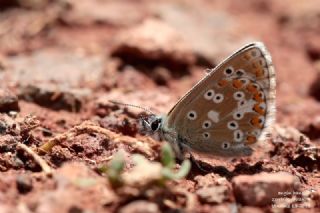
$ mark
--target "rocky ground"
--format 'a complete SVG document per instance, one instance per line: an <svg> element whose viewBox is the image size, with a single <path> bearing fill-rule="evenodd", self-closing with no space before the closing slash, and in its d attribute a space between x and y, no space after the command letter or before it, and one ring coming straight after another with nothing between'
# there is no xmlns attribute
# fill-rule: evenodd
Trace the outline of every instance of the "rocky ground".
<svg viewBox="0 0 320 213"><path fill-rule="evenodd" d="M0 5L0 165L0 212L26 213L33 212L42 213L61 212L72 213L119 212L247 212L318 212L320 207L320 154L319 150L320 136L320 12L319 1L284 0L214 1L174 1L124 0L118 1L96 0L14 0L1 0ZM182 171L186 166L179 163L173 166L159 163L163 159L162 148L163 143L139 133L137 122L139 111L112 104L107 100L115 100L147 107L159 113L166 113L187 90L205 75L205 69L214 67L224 58L244 44L258 39L264 42L272 54L277 77L277 120L272 129L271 137L259 145L251 157L224 159L214 157L198 160L207 173L194 166L186 177L172 178L162 175L165 169ZM112 156L122 149L123 161Z"/></svg>

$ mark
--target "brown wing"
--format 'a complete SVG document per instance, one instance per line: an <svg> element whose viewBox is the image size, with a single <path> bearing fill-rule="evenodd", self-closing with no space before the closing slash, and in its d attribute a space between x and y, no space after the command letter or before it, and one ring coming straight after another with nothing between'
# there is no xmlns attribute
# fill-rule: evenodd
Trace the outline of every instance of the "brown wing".
<svg viewBox="0 0 320 213"><path fill-rule="evenodd" d="M275 75L270 56L262 43L256 42L244 47L233 54L214 69L203 79L188 92L171 110L168 115L166 127L177 133L180 137L184 138L187 146L196 151L211 154L231 156L241 154L247 155L251 153L251 149L246 145L255 143L266 134L266 129L274 118L275 106Z"/></svg>

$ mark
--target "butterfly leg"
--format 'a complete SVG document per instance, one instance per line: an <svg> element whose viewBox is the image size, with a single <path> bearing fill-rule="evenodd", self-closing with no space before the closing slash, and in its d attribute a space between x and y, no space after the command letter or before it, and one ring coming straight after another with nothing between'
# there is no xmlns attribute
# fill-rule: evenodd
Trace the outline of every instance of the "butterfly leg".
<svg viewBox="0 0 320 213"><path fill-rule="evenodd" d="M183 157L179 159L178 157L178 159L182 161L184 159L190 159L191 163L197 166L197 168L201 170L202 172L206 173L210 173L210 171L203 168L195 158L192 153L190 149L185 143L186 142L184 138L178 137L177 145L178 145L180 152Z"/></svg>
<svg viewBox="0 0 320 213"><path fill-rule="evenodd" d="M196 166L201 172L205 174L212 173L216 173L222 175L220 176L232 177L232 173L225 168L226 167L220 166L212 166L206 163L204 163L205 167L200 164L198 160L194 157L190 150L186 145L182 144L185 153L184 155L184 159L189 158L192 164L196 165ZM210 169L205 169L208 168Z"/></svg>

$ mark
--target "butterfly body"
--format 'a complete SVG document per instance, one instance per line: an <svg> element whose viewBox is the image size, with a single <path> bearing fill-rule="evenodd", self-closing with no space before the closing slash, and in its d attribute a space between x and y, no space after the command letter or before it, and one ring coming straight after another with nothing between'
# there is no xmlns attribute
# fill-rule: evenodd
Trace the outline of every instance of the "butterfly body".
<svg viewBox="0 0 320 213"><path fill-rule="evenodd" d="M263 44L259 42L255 42L247 45L237 51L211 71L201 80L183 97L176 104L167 115L161 116L152 115L148 121L144 120L144 128L151 132L159 132L164 139L171 143L178 156L183 156L184 151L193 151L212 155L227 156L250 155L252 150L249 145L256 143L264 137L267 132L268 127L274 119L275 109L275 75L270 56Z"/></svg>

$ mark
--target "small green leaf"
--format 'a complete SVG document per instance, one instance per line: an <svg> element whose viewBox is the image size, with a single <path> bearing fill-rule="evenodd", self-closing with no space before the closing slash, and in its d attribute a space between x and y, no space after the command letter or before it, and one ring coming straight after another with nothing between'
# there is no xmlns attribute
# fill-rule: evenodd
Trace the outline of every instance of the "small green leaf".
<svg viewBox="0 0 320 213"><path fill-rule="evenodd" d="M97 171L101 174L103 174L107 172L108 168L106 165L103 165L99 167L98 166Z"/></svg>
<svg viewBox="0 0 320 213"><path fill-rule="evenodd" d="M175 173L172 169L165 167L163 168L162 173L163 177L166 179L168 179L172 180L184 178L189 172L191 168L191 164L190 160L184 160L179 170Z"/></svg>
<svg viewBox="0 0 320 213"><path fill-rule="evenodd" d="M184 160L179 170L176 174L176 179L180 179L186 177L190 171L191 167L191 163L190 160L186 159L188 160Z"/></svg>
<svg viewBox="0 0 320 213"><path fill-rule="evenodd" d="M162 146L161 153L161 160L164 167L172 169L175 165L175 158L174 153L171 147L168 143L166 143Z"/></svg>
<svg viewBox="0 0 320 213"><path fill-rule="evenodd" d="M117 186L121 184L122 181L121 174L124 168L125 164L123 153L119 151L120 152L116 153L108 165L106 172L107 176L109 180L113 186Z"/></svg>
<svg viewBox="0 0 320 213"><path fill-rule="evenodd" d="M124 157L122 152L120 151L117 153L116 153L110 162L110 169L114 170L118 172L120 172L124 169L125 163Z"/></svg>

